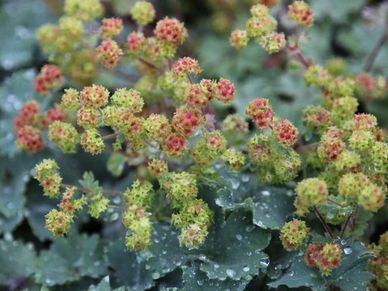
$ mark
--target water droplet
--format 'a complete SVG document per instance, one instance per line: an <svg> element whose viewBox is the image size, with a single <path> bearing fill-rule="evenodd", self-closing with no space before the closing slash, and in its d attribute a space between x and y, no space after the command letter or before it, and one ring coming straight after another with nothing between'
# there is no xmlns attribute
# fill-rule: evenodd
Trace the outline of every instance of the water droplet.
<svg viewBox="0 0 388 291"><path fill-rule="evenodd" d="M289 274L290 277L293 277L294 275L294 271L291 271Z"/></svg>
<svg viewBox="0 0 388 291"><path fill-rule="evenodd" d="M205 283L201 280L197 280L197 284L200 286L201 286Z"/></svg>
<svg viewBox="0 0 388 291"><path fill-rule="evenodd" d="M240 184L240 182L236 179L231 179L232 187L232 189L237 190L239 188Z"/></svg>
<svg viewBox="0 0 388 291"><path fill-rule="evenodd" d="M263 196L270 196L270 192L268 190L264 190L261 192Z"/></svg>
<svg viewBox="0 0 388 291"><path fill-rule="evenodd" d="M263 258L265 259L261 259L259 262L260 265L264 267L269 267L267 266L271 263L270 262L269 258Z"/></svg>
<svg viewBox="0 0 388 291"><path fill-rule="evenodd" d="M250 270L251 269L247 266L246 265L243 269L244 272L249 272Z"/></svg>
<svg viewBox="0 0 388 291"><path fill-rule="evenodd" d="M231 278L233 278L236 274L236 272L235 271L231 269L227 269L226 272L227 275Z"/></svg>
<svg viewBox="0 0 388 291"><path fill-rule="evenodd" d="M346 240L344 239L340 241L341 245L345 245L346 244Z"/></svg>
<svg viewBox="0 0 388 291"><path fill-rule="evenodd" d="M237 234L236 235L236 239L240 241L241 241L243 237L241 236L243 235Z"/></svg>
<svg viewBox="0 0 388 291"><path fill-rule="evenodd" d="M249 182L250 178L248 175L244 175L242 178L242 181L245 183Z"/></svg>
<svg viewBox="0 0 388 291"><path fill-rule="evenodd" d="M218 269L220 266L217 264L215 264L214 267L214 269Z"/></svg>
<svg viewBox="0 0 388 291"><path fill-rule="evenodd" d="M350 248L345 248L344 251L345 254L348 255L352 253L352 249Z"/></svg>

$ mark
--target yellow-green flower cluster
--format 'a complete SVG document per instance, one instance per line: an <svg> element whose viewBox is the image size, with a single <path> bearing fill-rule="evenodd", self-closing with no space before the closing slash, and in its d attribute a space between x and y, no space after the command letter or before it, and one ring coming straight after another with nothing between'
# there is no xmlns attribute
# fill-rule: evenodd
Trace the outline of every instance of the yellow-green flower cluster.
<svg viewBox="0 0 388 291"><path fill-rule="evenodd" d="M148 247L151 240L152 227L150 219L150 213L147 212L151 205L154 195L152 184L148 182L141 182L137 179L133 184L131 188L129 188L124 192L125 210L123 217L123 224L128 230L125 240L126 245L129 250L139 251Z"/></svg>
<svg viewBox="0 0 388 291"><path fill-rule="evenodd" d="M141 25L145 25L153 21L155 17L155 10L152 4L146 1L137 1L133 6L131 10L131 16L135 21L137 24Z"/></svg>
<svg viewBox="0 0 388 291"><path fill-rule="evenodd" d="M52 198L59 196L62 178L58 172L59 167L55 161L51 159L45 159L35 167L35 176L34 174L35 179L39 181L40 185L44 188L44 195L48 196Z"/></svg>
<svg viewBox="0 0 388 291"><path fill-rule="evenodd" d="M105 147L104 141L101 135L98 131L98 130L91 128L93 129L88 129L86 130L82 133L80 143L84 150L89 153L93 155L96 155L101 154Z"/></svg>
<svg viewBox="0 0 388 291"><path fill-rule="evenodd" d="M234 148L230 148L225 151L221 157L221 158L227 165L231 170L235 172L239 172L244 166L246 163L246 158L244 154Z"/></svg>
<svg viewBox="0 0 388 291"><path fill-rule="evenodd" d="M48 134L50 141L57 145L64 153L75 153L77 145L80 139L77 131L75 127L69 123L64 122L60 121L56 121L49 125Z"/></svg>
<svg viewBox="0 0 388 291"><path fill-rule="evenodd" d="M205 202L200 199L194 199L189 201L183 205L179 212L172 215L172 223L178 228L182 229L179 239L180 243L190 249L194 249L203 244L205 240L208 233L208 228L211 224L213 215L211 211Z"/></svg>
<svg viewBox="0 0 388 291"><path fill-rule="evenodd" d="M329 193L325 181L318 178L307 178L297 184L296 191L296 198L294 204L296 208L296 213L301 216L307 214L309 208L317 206L324 203L327 199Z"/></svg>
<svg viewBox="0 0 388 291"><path fill-rule="evenodd" d="M280 239L284 248L288 251L293 251L300 248L304 246L304 243L307 236L309 232L309 228L307 227L305 222L297 219L293 219L292 221L288 222L284 225L280 231Z"/></svg>
<svg viewBox="0 0 388 291"><path fill-rule="evenodd" d="M226 140L223 136L220 131L214 131L205 134L197 144L193 147L191 155L198 165L202 166L206 166L212 163L224 153L226 149Z"/></svg>
<svg viewBox="0 0 388 291"><path fill-rule="evenodd" d="M231 45L238 49L242 48L246 46L249 40L249 38L254 39L270 54L276 53L282 50L286 45L286 40L284 34L276 31L278 24L275 18L271 16L269 10L267 6L259 3L252 6L250 10L251 16L247 21L245 26L245 30L234 30L231 34L230 39Z"/></svg>

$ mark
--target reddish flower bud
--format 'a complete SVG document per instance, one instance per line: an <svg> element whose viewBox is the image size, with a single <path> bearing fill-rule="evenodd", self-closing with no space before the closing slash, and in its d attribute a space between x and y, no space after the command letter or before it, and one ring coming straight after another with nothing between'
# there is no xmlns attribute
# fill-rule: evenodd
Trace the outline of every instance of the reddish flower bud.
<svg viewBox="0 0 388 291"><path fill-rule="evenodd" d="M35 153L41 151L44 147L43 141L40 130L31 126L25 125L27 126L22 127L17 131L16 138L16 143L19 148L23 150L25 150L31 153Z"/></svg>
<svg viewBox="0 0 388 291"><path fill-rule="evenodd" d="M36 76L35 81L35 89L38 93L38 94L42 95L46 94L49 90L54 88L56 87L61 83L62 79L62 75L60 70L57 66L52 64L48 64L48 65L43 66L39 74Z"/></svg>
<svg viewBox="0 0 388 291"><path fill-rule="evenodd" d="M17 130L26 125L29 125L34 126L38 124L39 118L39 114L40 108L39 104L35 101L29 101L23 105L14 121L14 126L16 130Z"/></svg>
<svg viewBox="0 0 388 291"><path fill-rule="evenodd" d="M262 98L257 98L249 103L246 110L246 113L253 121L259 128L264 128L268 126L272 121L273 116L273 112L269 104L269 103L268 99Z"/></svg>
<svg viewBox="0 0 388 291"><path fill-rule="evenodd" d="M97 54L97 56L100 60L104 67L108 69L112 69L117 66L118 63L120 59L123 54L123 52L115 41L111 40L107 39L109 40L103 40L101 44L96 48Z"/></svg>
<svg viewBox="0 0 388 291"><path fill-rule="evenodd" d="M314 19L313 13L311 9L308 4L307 4L303 1L296 1L289 5L288 8L288 15L290 19L305 27L310 27L313 23Z"/></svg>
<svg viewBox="0 0 388 291"><path fill-rule="evenodd" d="M132 53L136 54L137 53L143 48L146 42L146 40L143 34L144 33L135 32L133 32L129 34L127 40L129 52Z"/></svg>
<svg viewBox="0 0 388 291"><path fill-rule="evenodd" d="M278 141L283 144L292 146L291 145L295 144L296 140L297 140L298 132L297 128L289 121L287 120L277 120L272 123L272 128Z"/></svg>
<svg viewBox="0 0 388 291"><path fill-rule="evenodd" d="M183 24L176 19L174 18L169 18L167 17L157 22L154 32L155 36L159 39L167 42L172 44L176 46L182 44L187 37L187 31Z"/></svg>
<svg viewBox="0 0 388 291"><path fill-rule="evenodd" d="M180 135L176 133L171 133L166 139L162 145L163 151L167 154L173 156L181 156L186 147L186 143L185 138Z"/></svg>
<svg viewBox="0 0 388 291"><path fill-rule="evenodd" d="M202 123L203 123L203 117L200 111L197 110L193 108L184 107L184 106L177 109L172 120L172 125L176 131L186 137L187 137L191 136L197 127Z"/></svg>
<svg viewBox="0 0 388 291"><path fill-rule="evenodd" d="M122 19L118 18L104 18L102 21L102 25L100 29L103 37L106 38L110 38L114 36L116 36L120 34L123 28L123 26Z"/></svg>
<svg viewBox="0 0 388 291"><path fill-rule="evenodd" d="M45 116L43 122L44 126L47 126L51 124L56 121L63 121L65 118L65 114L63 110L58 106L54 106L56 107L51 108L46 111Z"/></svg>
<svg viewBox="0 0 388 291"><path fill-rule="evenodd" d="M216 98L224 103L229 103L235 96L235 88L232 82L226 79L220 79L217 85L217 93Z"/></svg>
<svg viewBox="0 0 388 291"><path fill-rule="evenodd" d="M189 73L191 73L197 75L201 73L201 69L197 60L194 59L189 57L179 58L172 66L172 71L175 75L180 76L184 76Z"/></svg>

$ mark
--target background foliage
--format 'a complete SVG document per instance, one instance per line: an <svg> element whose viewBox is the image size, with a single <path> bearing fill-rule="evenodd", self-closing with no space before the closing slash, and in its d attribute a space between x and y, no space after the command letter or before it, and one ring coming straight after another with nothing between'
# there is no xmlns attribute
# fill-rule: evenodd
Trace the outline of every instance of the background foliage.
<svg viewBox="0 0 388 291"><path fill-rule="evenodd" d="M45 62L35 40L35 29L43 23L54 22L60 12L61 0L13 0L0 3L0 34L3 40L0 51L0 289L15 290L26 288L33 290L166 290L173 287L182 290L252 290L299 288L322 290L332 284L344 290L365 290L364 283L372 276L366 269L367 253L364 246L350 241L343 241L351 251L338 270L325 280L303 263L299 253L279 253L278 230L292 215L293 188L266 187L257 184L256 180L248 175L221 173L217 182L203 181L200 195L216 213L216 224L212 229L204 247L193 252L179 247L175 229L169 225L161 223L154 225L153 243L150 249L138 255L126 251L121 238L124 232L118 212L110 210L101 221L93 220L83 213L68 237L55 240L44 227L44 214L56 204L41 195L41 190L31 176L34 165L44 157L55 157L61 165L63 175L66 180L75 181L86 171L92 171L104 187L111 189L122 189L132 183L134 167L125 164L116 156L101 155L97 158L82 154L64 158L55 148L48 148L38 155L29 155L18 150L14 143L12 120L23 103L30 99L37 99L43 108L48 105L45 99L36 95L32 86L35 74ZM319 92L307 87L292 65L288 65L278 56L269 57L254 43L238 53L228 43L228 32L246 18L248 5L239 4L230 19L230 27L219 25L213 1L183 0L154 1L159 15L173 15L185 21L191 33L190 42L183 48L182 55L195 55L208 77L224 76L235 82L239 95L227 111L243 113L248 102L256 96L267 96L280 116L289 119L297 126L301 126L301 112L304 106L316 103ZM366 58L382 31L384 1L367 2L362 0L344 1L328 0L324 1L311 1L316 17L316 24L310 31L311 41L303 45L304 54L323 64L332 57L342 57L347 61L349 73L361 71ZM373 243L386 227L388 210L386 205L368 226L367 235ZM132 0L105 0L105 4L109 15L128 15ZM367 110L376 114L382 127L388 127L387 100L367 104ZM385 45L376 62L374 73L388 76L388 49ZM117 76L104 73L99 76L100 81L111 87L131 86L131 80L124 80ZM366 8L367 5L380 5L379 8ZM126 73L135 74L129 66ZM119 197L112 202L120 205Z"/></svg>

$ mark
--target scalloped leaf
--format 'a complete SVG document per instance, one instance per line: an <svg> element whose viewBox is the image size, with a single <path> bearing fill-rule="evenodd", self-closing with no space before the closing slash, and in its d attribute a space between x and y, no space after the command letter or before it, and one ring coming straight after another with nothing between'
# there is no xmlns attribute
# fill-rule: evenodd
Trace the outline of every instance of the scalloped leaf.
<svg viewBox="0 0 388 291"><path fill-rule="evenodd" d="M131 288L135 290L143 290L151 288L154 285L151 271L145 267L145 264L138 262L137 258L135 253L127 251L123 239L120 239L107 248L107 256L109 265L114 269L120 283Z"/></svg>
<svg viewBox="0 0 388 291"><path fill-rule="evenodd" d="M280 229L284 224L292 215L294 210L293 205L294 196L293 191L285 188L263 186L258 183L256 177L252 175L227 173L228 174L223 174L223 180L216 183L222 183L222 185L217 185L215 188L219 193L216 203L223 208L230 210L242 208L252 211L253 217L253 223L264 229Z"/></svg>
<svg viewBox="0 0 388 291"><path fill-rule="evenodd" d="M102 246L98 236L94 235L90 236L84 235L70 235L69 237L56 239L50 247L50 249L42 252L39 257L35 277L38 282L49 286L60 285L69 282L74 282L86 276L89 277L96 278L107 273L107 268L103 253Z"/></svg>
<svg viewBox="0 0 388 291"><path fill-rule="evenodd" d="M326 277L321 275L318 270L308 267L303 260L303 253L301 252L296 256L288 270L277 280L268 284L269 287L277 288L283 285L291 288L295 288L303 286L307 286L313 290L326 290L327 287L333 285L339 287L343 290L365 290L368 283L372 278L372 274L368 270L368 262L371 257L371 255L361 243L357 242L352 242L340 241L344 252L342 261L340 267L334 271L330 276Z"/></svg>
<svg viewBox="0 0 388 291"><path fill-rule="evenodd" d="M36 256L32 245L25 245L18 241L6 240L0 240L0 285L12 285L12 282L16 280L25 279L31 276L34 272L36 261Z"/></svg>
<svg viewBox="0 0 388 291"><path fill-rule="evenodd" d="M194 290L211 291L218 291L233 290L235 291L244 290L247 285L250 282L246 280L241 280L237 281L229 279L223 280L209 279L206 274L200 270L198 264L194 263L192 266L184 268L182 277L183 281L183 287L178 290L190 291Z"/></svg>
<svg viewBox="0 0 388 291"><path fill-rule="evenodd" d="M251 217L242 211L234 211L222 225L216 225L210 234L205 244L205 256L199 258L203 261L200 266L201 271L205 271L209 279L213 279L224 280L228 278L235 280L240 280L244 278L250 279L254 276L259 274L260 269L266 269L269 263L268 255L261 251L268 246L271 237L270 233L251 224Z"/></svg>

